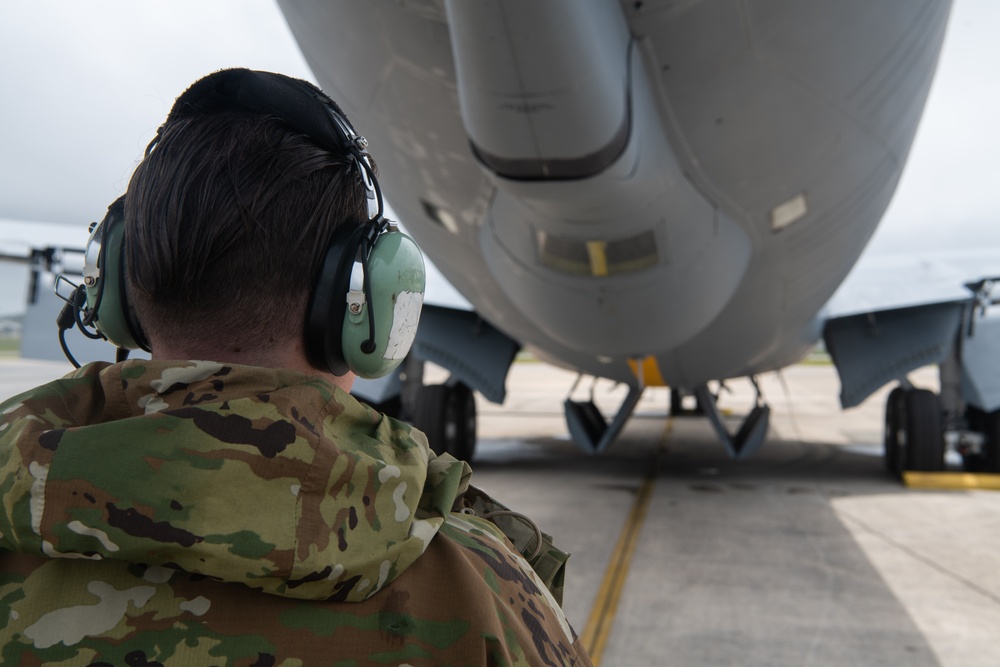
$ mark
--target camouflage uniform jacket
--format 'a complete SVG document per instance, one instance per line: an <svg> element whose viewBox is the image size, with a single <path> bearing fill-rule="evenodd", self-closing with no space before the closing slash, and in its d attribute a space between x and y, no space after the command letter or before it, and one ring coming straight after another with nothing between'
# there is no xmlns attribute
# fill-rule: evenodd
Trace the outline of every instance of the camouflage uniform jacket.
<svg viewBox="0 0 1000 667"><path fill-rule="evenodd" d="M133 360L118 365L94 364L0 404L0 662L4 665L590 665L556 602L495 525L481 518L456 511L471 474L465 463L431 454L422 434L365 406L321 378L285 371L211 363Z"/></svg>

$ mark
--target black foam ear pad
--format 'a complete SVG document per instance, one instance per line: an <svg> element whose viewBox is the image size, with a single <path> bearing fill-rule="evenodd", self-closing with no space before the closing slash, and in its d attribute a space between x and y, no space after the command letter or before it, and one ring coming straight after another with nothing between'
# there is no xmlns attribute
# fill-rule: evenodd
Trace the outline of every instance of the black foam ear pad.
<svg viewBox="0 0 1000 667"><path fill-rule="evenodd" d="M359 252L361 240L366 230L366 225L346 223L334 236L329 244L316 280L307 311L305 330L306 353L310 364L317 368L327 370L341 377L350 370L345 360L340 339L340 332L347 308L346 297L349 290L351 273Z"/></svg>

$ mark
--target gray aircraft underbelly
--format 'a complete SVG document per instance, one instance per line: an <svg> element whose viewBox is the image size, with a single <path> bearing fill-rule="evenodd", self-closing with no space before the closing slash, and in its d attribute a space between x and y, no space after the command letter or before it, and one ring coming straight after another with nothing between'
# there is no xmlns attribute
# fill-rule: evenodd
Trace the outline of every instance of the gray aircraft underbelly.
<svg viewBox="0 0 1000 667"><path fill-rule="evenodd" d="M819 311L852 267L887 207L908 152L936 63L949 8L948 0L675 2L592 0L421 1L359 0L334 3L284 0L278 1L319 83L337 100L371 144L388 198L402 221L442 272L488 321L548 359L589 373L635 383L632 361L651 359L667 384L686 386L779 368L798 359L820 335Z"/></svg>

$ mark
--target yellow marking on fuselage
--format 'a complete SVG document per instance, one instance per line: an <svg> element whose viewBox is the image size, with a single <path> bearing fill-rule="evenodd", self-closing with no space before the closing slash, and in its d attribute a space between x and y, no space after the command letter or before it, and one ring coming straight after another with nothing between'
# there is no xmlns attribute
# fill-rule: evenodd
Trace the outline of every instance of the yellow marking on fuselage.
<svg viewBox="0 0 1000 667"><path fill-rule="evenodd" d="M629 365L636 378L641 380L643 386L650 387L662 387L667 386L660 371L656 358L651 355L642 360L641 368L638 361L633 359L628 360Z"/></svg>
<svg viewBox="0 0 1000 667"><path fill-rule="evenodd" d="M606 253L606 242L602 241L587 241L586 246L590 262L592 275L601 277L609 275Z"/></svg>

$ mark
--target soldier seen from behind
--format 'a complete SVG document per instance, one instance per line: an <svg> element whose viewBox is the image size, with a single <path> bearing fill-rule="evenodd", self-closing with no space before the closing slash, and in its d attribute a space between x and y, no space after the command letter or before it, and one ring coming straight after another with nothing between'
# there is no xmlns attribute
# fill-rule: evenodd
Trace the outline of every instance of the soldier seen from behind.
<svg viewBox="0 0 1000 667"><path fill-rule="evenodd" d="M558 603L564 558L532 524L470 486L468 464L430 451L423 434L354 400L348 393L355 376L376 377L390 371L405 357L416 331L424 283L422 259L414 244L382 218L382 198L367 147L329 97L307 82L265 72L225 70L199 80L178 99L130 181L126 195L112 205L88 244L83 284L73 294L59 324L96 332L123 349L146 348L153 358L89 364L69 375L0 404L0 663L7 665L590 665Z"/></svg>

